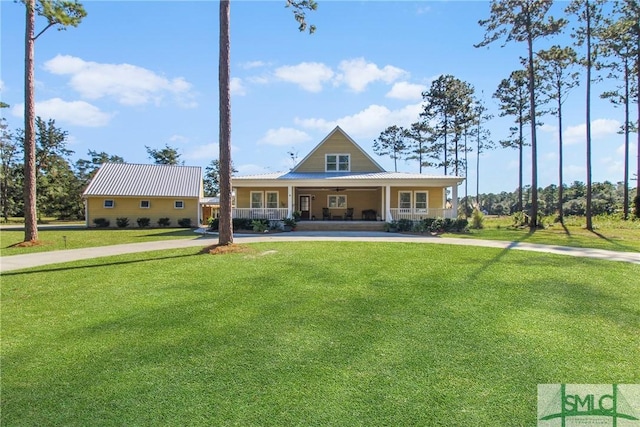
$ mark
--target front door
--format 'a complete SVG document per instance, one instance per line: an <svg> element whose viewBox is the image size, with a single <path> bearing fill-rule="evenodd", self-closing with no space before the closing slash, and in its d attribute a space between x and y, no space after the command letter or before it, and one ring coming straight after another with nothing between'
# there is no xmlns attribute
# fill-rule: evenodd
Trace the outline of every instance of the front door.
<svg viewBox="0 0 640 427"><path fill-rule="evenodd" d="M301 213L301 219L305 220L309 220L310 218L310 196L306 195L303 195L299 196L299 209Z"/></svg>

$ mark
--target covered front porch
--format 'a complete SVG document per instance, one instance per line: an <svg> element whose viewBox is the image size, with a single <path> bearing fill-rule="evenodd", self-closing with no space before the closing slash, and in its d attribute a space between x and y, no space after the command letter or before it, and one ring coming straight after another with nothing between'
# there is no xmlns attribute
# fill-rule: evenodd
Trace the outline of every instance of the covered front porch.
<svg viewBox="0 0 640 427"><path fill-rule="evenodd" d="M306 185L279 187L234 187L236 202L232 214L234 218L281 220L288 217L298 217L298 221L352 221L379 222L406 219L415 221L427 218L455 218L457 211L457 185L447 187L420 187L405 185L380 185L368 186L348 185L331 187L325 185L311 186Z"/></svg>

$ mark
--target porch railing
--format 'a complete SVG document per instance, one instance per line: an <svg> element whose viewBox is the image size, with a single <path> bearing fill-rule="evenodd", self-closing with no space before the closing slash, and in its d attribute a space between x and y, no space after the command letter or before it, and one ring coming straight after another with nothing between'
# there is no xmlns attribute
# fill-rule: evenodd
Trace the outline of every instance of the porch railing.
<svg viewBox="0 0 640 427"><path fill-rule="evenodd" d="M392 220L406 219L415 221L427 218L455 218L453 209L437 208L420 209L408 208L390 208Z"/></svg>
<svg viewBox="0 0 640 427"><path fill-rule="evenodd" d="M232 213L233 218L261 219L280 220L288 216L288 208L233 208Z"/></svg>

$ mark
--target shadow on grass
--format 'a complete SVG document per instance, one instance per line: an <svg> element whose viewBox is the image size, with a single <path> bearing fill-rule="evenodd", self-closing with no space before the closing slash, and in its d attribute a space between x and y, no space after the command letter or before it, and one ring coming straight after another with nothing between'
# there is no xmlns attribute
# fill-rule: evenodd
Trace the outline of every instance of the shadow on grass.
<svg viewBox="0 0 640 427"><path fill-rule="evenodd" d="M598 232L593 230L589 230L591 233L602 239L615 246L628 251L638 252L636 248L621 244L620 243L609 238Z"/></svg>
<svg viewBox="0 0 640 427"><path fill-rule="evenodd" d="M117 266L147 262L158 260L176 259L190 257L202 254L201 250L193 253L182 255L177 255L158 257L124 261L104 262L100 262L101 258L95 259L97 263L90 265L70 266L50 267L46 268L32 269L28 271L22 271L2 273L2 277L27 275L39 273L46 273L66 271L88 269L99 267L106 267Z"/></svg>

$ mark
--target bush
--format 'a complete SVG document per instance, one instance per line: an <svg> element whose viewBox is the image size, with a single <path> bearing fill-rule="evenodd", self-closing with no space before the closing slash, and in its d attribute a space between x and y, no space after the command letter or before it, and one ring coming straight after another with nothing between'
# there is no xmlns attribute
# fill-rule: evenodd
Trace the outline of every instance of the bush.
<svg viewBox="0 0 640 427"><path fill-rule="evenodd" d="M116 219L117 226L120 228L124 228L128 227L129 223L129 219L125 217L120 217Z"/></svg>
<svg viewBox="0 0 640 427"><path fill-rule="evenodd" d="M137 223L140 228L148 227L150 224L150 218L144 217L140 217L142 218L137 218Z"/></svg>
<svg viewBox="0 0 640 427"><path fill-rule="evenodd" d="M219 219L217 218L209 218L208 224L209 226L209 230L215 231L218 230L219 224Z"/></svg>
<svg viewBox="0 0 640 427"><path fill-rule="evenodd" d="M163 217L165 218L159 218L158 222L158 226L162 227L166 227L170 226L171 223L170 218L169 218Z"/></svg>
<svg viewBox="0 0 640 427"><path fill-rule="evenodd" d="M269 220L259 219L251 221L252 230L256 232L262 232L266 231L269 226Z"/></svg>
<svg viewBox="0 0 640 427"><path fill-rule="evenodd" d="M484 223L484 214L477 208L473 210L472 219L472 223L471 228L476 229L480 229L484 228L483 221Z"/></svg>
<svg viewBox="0 0 640 427"><path fill-rule="evenodd" d="M247 218L234 218L233 217L232 222L233 231L242 230L251 230L252 228L252 220Z"/></svg>
<svg viewBox="0 0 640 427"><path fill-rule="evenodd" d="M636 196L634 199L634 213L635 217L640 219L640 196Z"/></svg>
<svg viewBox="0 0 640 427"><path fill-rule="evenodd" d="M437 218L432 221L432 222L429 227L430 232L435 233L441 233L445 231L445 221L441 218Z"/></svg>
<svg viewBox="0 0 640 427"><path fill-rule="evenodd" d="M413 227L413 221L409 219L400 219L397 221L397 225L398 231L411 231Z"/></svg>
<svg viewBox="0 0 640 427"><path fill-rule="evenodd" d="M191 226L191 218L183 218L178 220L178 225L181 227L186 228L190 228Z"/></svg>
<svg viewBox="0 0 640 427"><path fill-rule="evenodd" d="M105 228L110 226L110 221L104 218L95 218L93 221L94 224L99 228Z"/></svg>

